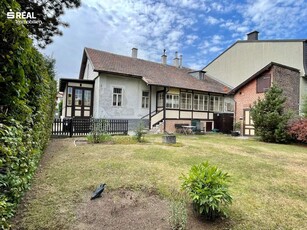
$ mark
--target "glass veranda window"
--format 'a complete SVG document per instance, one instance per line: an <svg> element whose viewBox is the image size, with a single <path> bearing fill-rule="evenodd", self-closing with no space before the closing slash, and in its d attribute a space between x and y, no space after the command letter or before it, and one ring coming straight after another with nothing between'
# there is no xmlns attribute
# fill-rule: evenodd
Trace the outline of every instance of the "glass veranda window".
<svg viewBox="0 0 307 230"><path fill-rule="evenodd" d="M181 93L180 98L181 96L180 103L180 108L183 109L191 110L192 108L192 94L190 93Z"/></svg>

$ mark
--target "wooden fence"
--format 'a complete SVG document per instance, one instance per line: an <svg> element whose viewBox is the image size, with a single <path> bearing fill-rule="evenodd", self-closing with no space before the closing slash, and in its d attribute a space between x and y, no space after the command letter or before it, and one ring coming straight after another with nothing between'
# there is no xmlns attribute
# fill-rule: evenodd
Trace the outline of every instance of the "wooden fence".
<svg viewBox="0 0 307 230"><path fill-rule="evenodd" d="M52 128L52 136L84 136L94 131L96 131L111 134L128 134L128 120L101 119L87 118L82 118L60 119L58 118L54 120Z"/></svg>

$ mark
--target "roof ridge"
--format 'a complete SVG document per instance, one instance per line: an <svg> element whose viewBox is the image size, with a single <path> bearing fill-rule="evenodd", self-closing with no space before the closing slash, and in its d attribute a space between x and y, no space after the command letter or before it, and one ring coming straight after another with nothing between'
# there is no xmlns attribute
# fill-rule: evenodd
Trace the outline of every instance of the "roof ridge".
<svg viewBox="0 0 307 230"><path fill-rule="evenodd" d="M107 51L95 49L93 48L86 47L83 49L90 49L98 52L105 53L112 55L121 57L126 58L128 58L132 60L136 60L140 61L149 62L154 64L158 64L163 66L170 67L178 69L186 70L197 71L197 70L186 67L179 67L181 68L168 64L164 64L162 63L149 60L147 60L139 58L134 58L129 56L113 53Z"/></svg>

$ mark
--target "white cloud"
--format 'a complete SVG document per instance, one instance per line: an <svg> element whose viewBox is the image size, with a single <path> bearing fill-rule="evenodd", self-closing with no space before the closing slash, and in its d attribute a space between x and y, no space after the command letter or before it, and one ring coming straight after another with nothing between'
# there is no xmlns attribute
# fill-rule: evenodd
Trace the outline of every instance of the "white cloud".
<svg viewBox="0 0 307 230"><path fill-rule="evenodd" d="M188 45L192 45L199 37L196 35L187 35L186 38L186 44Z"/></svg>
<svg viewBox="0 0 307 230"><path fill-rule="evenodd" d="M163 49L167 50L168 56L172 56L176 50L183 54L186 66L200 67L217 56L222 50L238 39L245 39L245 34L255 29L260 32L260 38L293 38L300 32L305 34L307 13L307 0L278 0L274 1L264 0L247 0L243 2L234 4L232 0L168 0L164 1L148 0L85 0L80 8L67 11L62 20L69 22L70 27L63 29L64 36L54 38L54 43L48 46L43 52L53 56L57 61L56 66L59 77L77 77L79 72L83 48L90 47L124 55L130 56L131 48L135 47L139 49L139 57L147 60L160 61Z"/></svg>
<svg viewBox="0 0 307 230"><path fill-rule="evenodd" d="M307 2L303 0L280 0L276 1L264 0L260 0L252 1L250 0L247 5L243 8L241 13L244 18L244 20L258 29L264 37L271 38L291 38L294 34L303 29L302 23L306 23L307 11L305 10L307 7Z"/></svg>
<svg viewBox="0 0 307 230"><path fill-rule="evenodd" d="M206 17L205 16L205 21L206 23L211 25L215 25L221 22L220 21L220 20L214 17L210 16Z"/></svg>

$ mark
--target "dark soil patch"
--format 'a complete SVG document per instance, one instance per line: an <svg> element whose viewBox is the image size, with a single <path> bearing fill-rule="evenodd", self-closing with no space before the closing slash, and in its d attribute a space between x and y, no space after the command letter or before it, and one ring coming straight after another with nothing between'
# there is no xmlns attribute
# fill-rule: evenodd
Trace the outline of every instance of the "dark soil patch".
<svg viewBox="0 0 307 230"><path fill-rule="evenodd" d="M157 195L149 194L139 191L133 191L121 189L116 191L103 193L102 197L93 200L89 200L90 194L87 197L77 208L77 220L74 229L88 229L95 230L106 229L110 230L121 229L125 230L132 229L170 229L168 221L169 215L169 203L165 200L160 199Z"/></svg>

